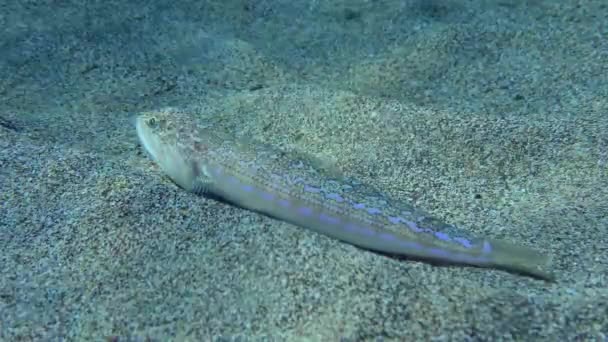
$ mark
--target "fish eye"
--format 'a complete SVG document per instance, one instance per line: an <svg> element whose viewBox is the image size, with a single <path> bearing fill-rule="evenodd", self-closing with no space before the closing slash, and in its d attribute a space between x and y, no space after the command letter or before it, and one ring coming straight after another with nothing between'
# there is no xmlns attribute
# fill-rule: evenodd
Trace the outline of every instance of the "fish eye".
<svg viewBox="0 0 608 342"><path fill-rule="evenodd" d="M151 118L149 118L146 123L147 123L147 125L151 128L155 128L157 125L157 120L153 117Z"/></svg>

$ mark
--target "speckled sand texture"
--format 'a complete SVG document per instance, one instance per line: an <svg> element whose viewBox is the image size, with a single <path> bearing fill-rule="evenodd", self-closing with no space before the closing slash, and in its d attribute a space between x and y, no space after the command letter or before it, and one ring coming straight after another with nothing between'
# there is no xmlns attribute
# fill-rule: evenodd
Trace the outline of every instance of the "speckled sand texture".
<svg viewBox="0 0 608 342"><path fill-rule="evenodd" d="M608 7L605 0L472 1L457 0L241 1L25 1L10 0L0 4L0 247L0 341L80 340L166 341L605 341L608 337ZM500 238L533 246L553 255L557 282L548 283L499 271L458 267L441 267L374 254L302 229L182 191L164 177L141 149L129 118L138 112L177 106L222 129L313 158L330 169L362 180L480 236Z"/></svg>

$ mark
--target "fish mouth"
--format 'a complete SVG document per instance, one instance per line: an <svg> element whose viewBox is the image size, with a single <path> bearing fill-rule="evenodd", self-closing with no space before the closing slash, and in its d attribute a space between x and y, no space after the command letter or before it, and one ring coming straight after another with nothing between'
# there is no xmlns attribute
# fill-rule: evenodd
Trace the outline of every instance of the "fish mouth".
<svg viewBox="0 0 608 342"><path fill-rule="evenodd" d="M159 158L158 151L159 145L154 136L146 129L143 116L139 115L140 116L133 116L129 118L135 126L136 130L140 143L149 156L156 162L159 162L158 156Z"/></svg>

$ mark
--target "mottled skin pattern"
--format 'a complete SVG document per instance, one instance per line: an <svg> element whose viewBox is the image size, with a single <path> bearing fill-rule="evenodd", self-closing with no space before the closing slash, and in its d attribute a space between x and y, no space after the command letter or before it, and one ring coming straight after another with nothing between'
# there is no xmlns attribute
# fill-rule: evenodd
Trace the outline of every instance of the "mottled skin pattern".
<svg viewBox="0 0 608 342"><path fill-rule="evenodd" d="M141 114L136 120L137 132L143 146L171 179L184 189L197 193L214 195L229 203L298 225L361 247L379 252L445 263L502 269L548 280L553 279L548 270L549 258L530 248L493 240L472 238L458 228L441 222L407 204L397 203L373 188L351 179L334 179L305 160L295 158L270 147L251 142L239 141L226 134L200 124L193 115L172 109Z"/></svg>

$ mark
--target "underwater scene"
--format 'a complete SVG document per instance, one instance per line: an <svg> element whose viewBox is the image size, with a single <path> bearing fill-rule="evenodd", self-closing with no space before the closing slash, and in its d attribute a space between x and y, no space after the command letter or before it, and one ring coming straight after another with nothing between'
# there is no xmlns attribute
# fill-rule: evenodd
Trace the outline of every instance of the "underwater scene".
<svg viewBox="0 0 608 342"><path fill-rule="evenodd" d="M0 341L518 341L608 341L608 2L601 0L337 0L31 1L0 0L0 315Z"/></svg>

